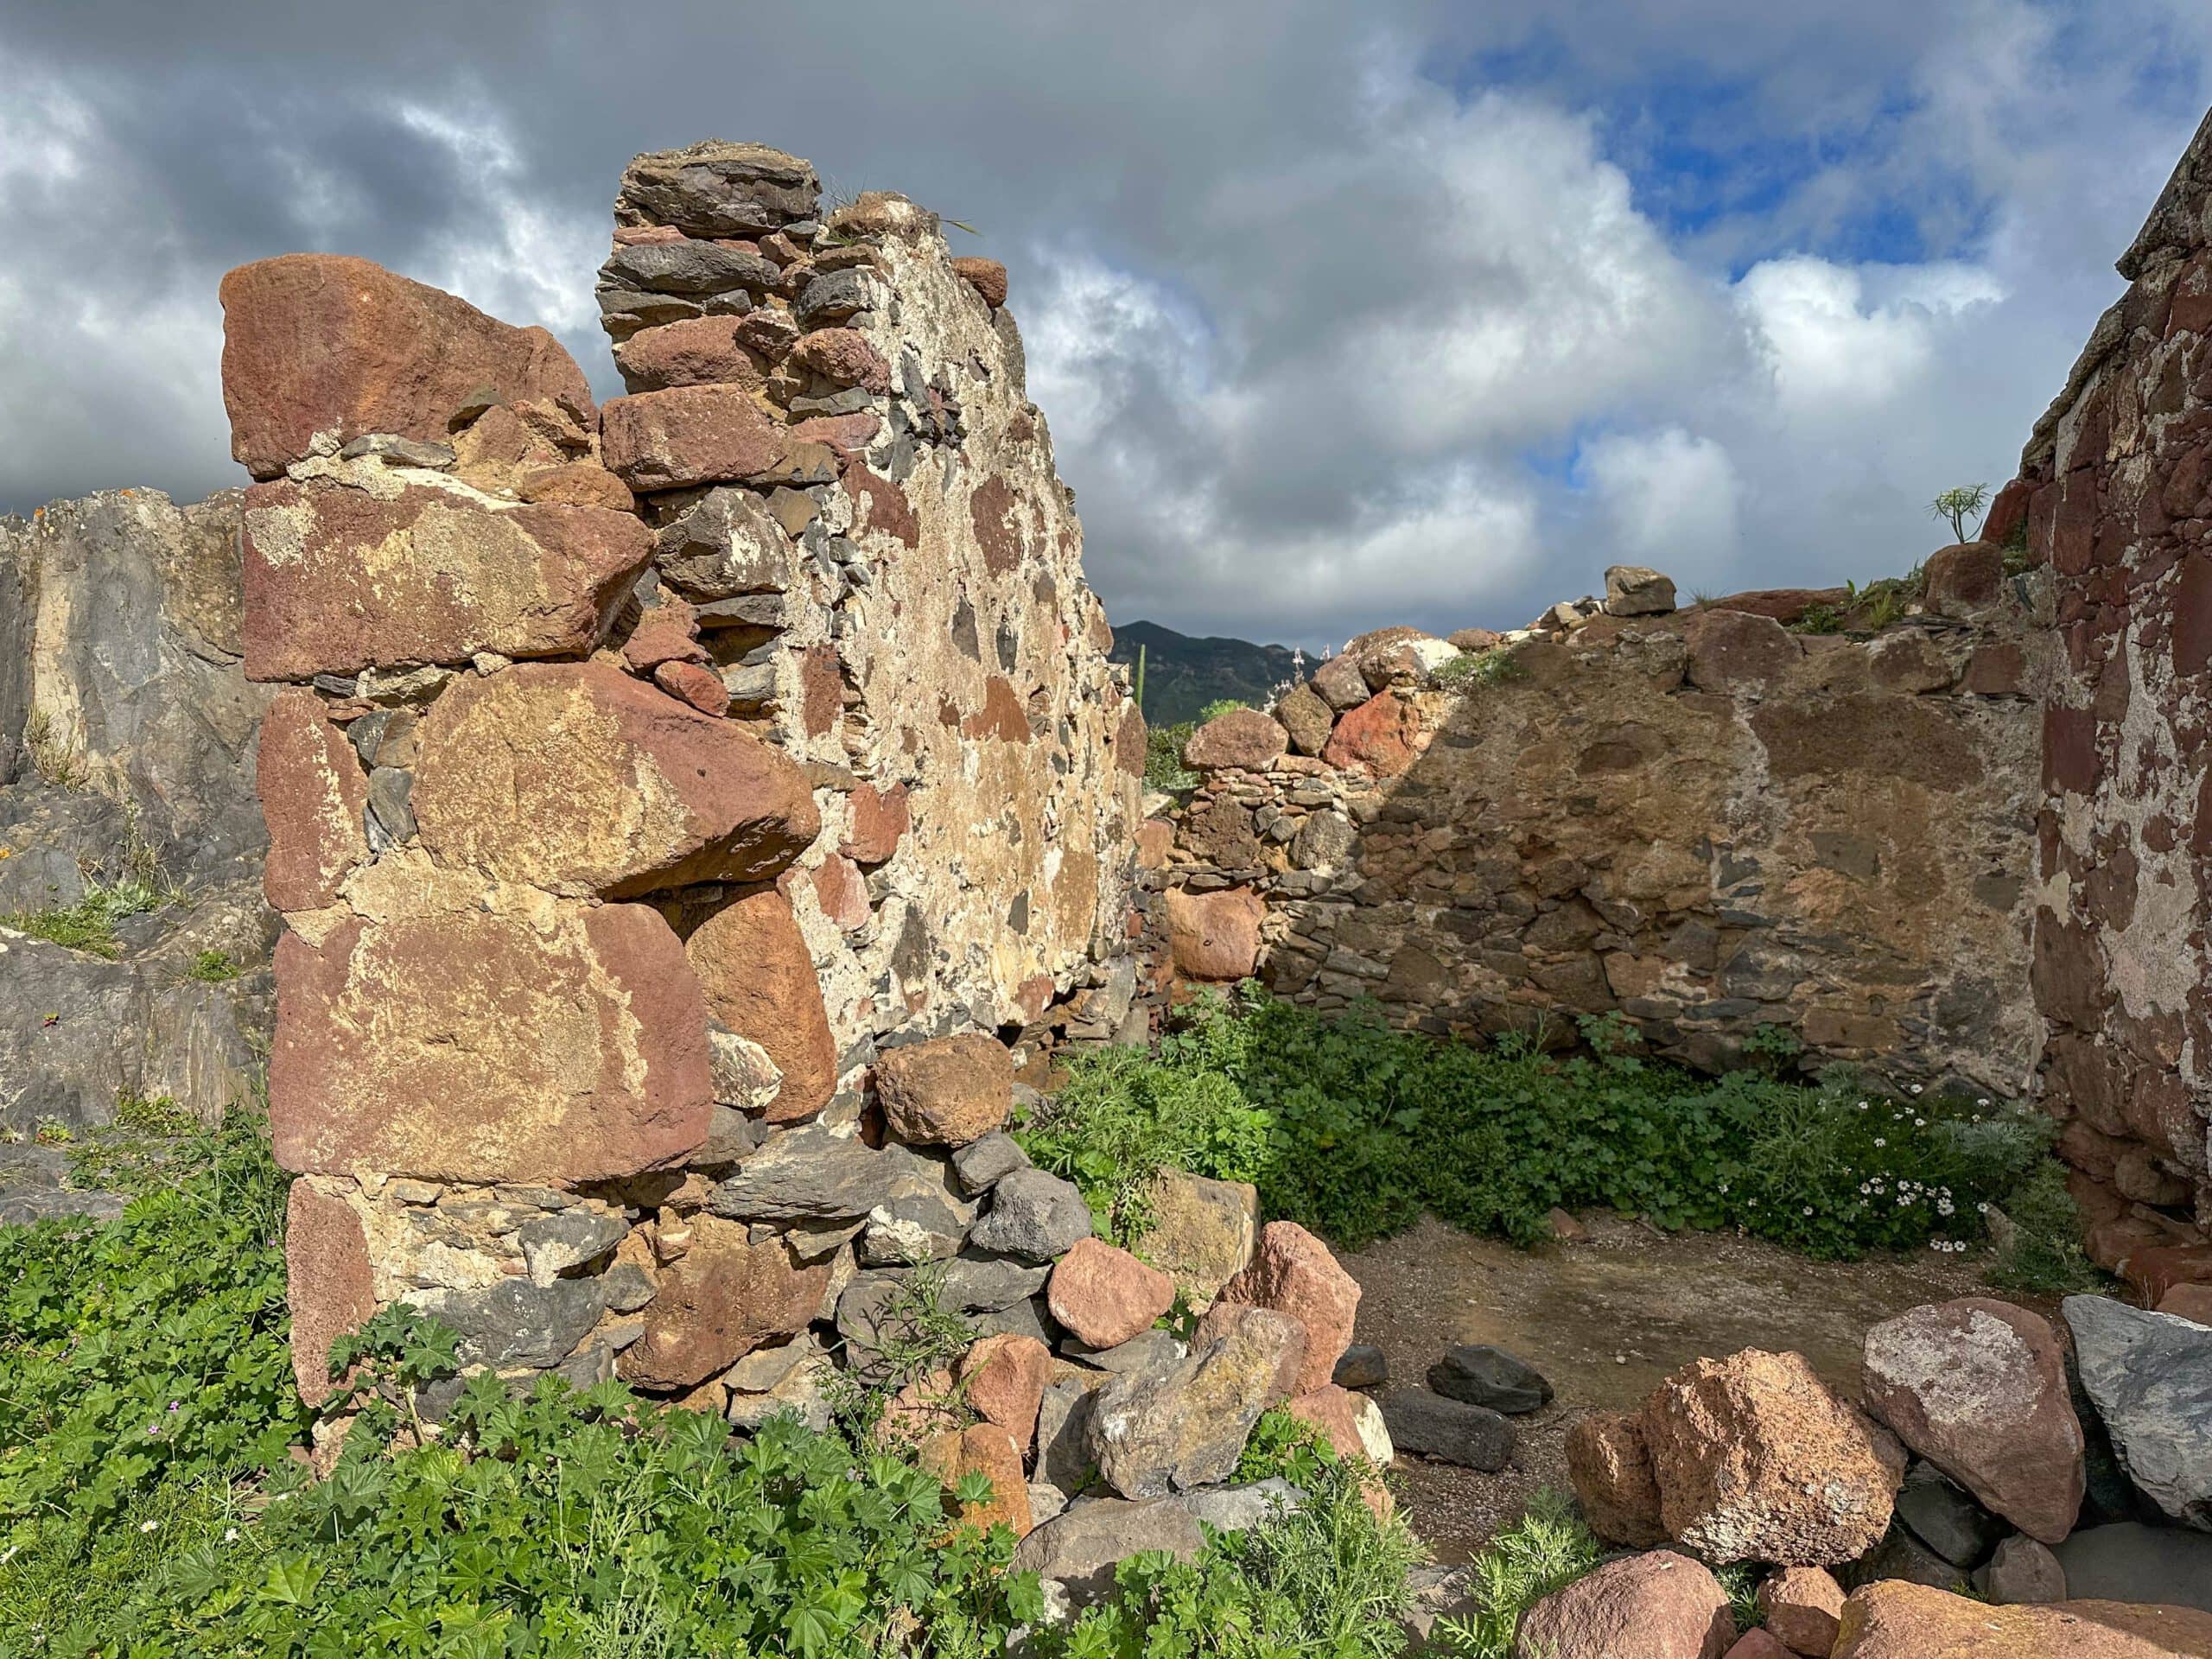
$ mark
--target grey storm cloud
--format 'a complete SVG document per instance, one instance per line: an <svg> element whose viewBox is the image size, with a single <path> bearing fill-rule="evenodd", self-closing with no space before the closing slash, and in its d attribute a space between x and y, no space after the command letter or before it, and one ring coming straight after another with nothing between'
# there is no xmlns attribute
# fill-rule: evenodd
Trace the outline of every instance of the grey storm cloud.
<svg viewBox="0 0 2212 1659"><path fill-rule="evenodd" d="M1319 645L1381 621L1514 623L1629 557L1708 588L1863 577L1907 566L1932 543L1921 502L1951 483L1999 478L2116 282L2108 269L2212 92L2212 22L2197 0L1398 0L1077 4L415 3L346 8L227 0L0 3L0 512L124 484L193 496L235 481L219 397L217 280L233 264L303 247L358 253L562 334L602 390L617 389L588 303L615 179L631 154L710 136L761 139L807 155L837 188L899 188L982 232L973 247L1008 263L1039 401L1084 520L1090 576L1116 617ZM1917 227L1910 264L1884 264L1850 232L1877 213ZM1741 177L1724 189L1665 165L1688 150L1732 156Z"/></svg>

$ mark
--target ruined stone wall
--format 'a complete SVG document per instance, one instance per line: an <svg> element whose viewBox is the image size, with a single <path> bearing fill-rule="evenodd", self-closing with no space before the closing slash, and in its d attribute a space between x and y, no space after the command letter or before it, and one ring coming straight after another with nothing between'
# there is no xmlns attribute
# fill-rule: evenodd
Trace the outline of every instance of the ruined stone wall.
<svg viewBox="0 0 2212 1659"><path fill-rule="evenodd" d="M2047 591L2037 575L2007 575L2000 550L1978 543L1938 553L1916 612L1881 631L1793 632L1815 595L1747 595L1679 613L1663 580L1616 586L1610 607L1562 605L1519 634L1463 636L1473 656L1405 628L1364 637L1284 697L1273 715L1236 714L1199 729L1189 747L1201 786L1147 835L1172 971L1191 980L1231 978L1253 969L1276 991L1326 1009L1374 997L1397 1023L1442 1033L1538 1028L1567 1043L1577 1015L1625 1014L1655 1052L1705 1067L1729 1065L1760 1026L1782 1028L1818 1057L1858 1061L1897 1079L2016 1096L2029 1090L2042 1033L2025 994L2029 868Z"/></svg>
<svg viewBox="0 0 2212 1659"><path fill-rule="evenodd" d="M2020 476L1999 499L1987 534L2018 537L2055 577L2064 677L2044 715L2034 940L2036 1001L2051 1031L2044 1056L2047 1103L2067 1122L2065 1151L2090 1179L2075 1185L2093 1220L2092 1250L2107 1266L2156 1270L2151 1252L2194 1245L2197 1276L2212 1277L2196 1224L2212 1223L2206 1121L2212 1116L2212 988L2205 857L2212 844L2203 747L2212 722L2212 119L2207 119L2120 270L2132 286L2101 320L2071 377L2026 448Z"/></svg>
<svg viewBox="0 0 2212 1659"><path fill-rule="evenodd" d="M1111 1035L1128 1007L1128 874L1142 733L1121 685L1040 416L1027 402L1001 270L951 262L934 219L899 197L869 196L826 216L807 164L758 146L714 144L637 160L625 177L599 297L630 394L599 408L558 345L356 259L290 255L226 277L225 386L238 457L257 477L244 509L245 670L280 690L259 739L269 901L284 914L269 1093L277 1159L295 1173L289 1243L298 1381L319 1398L330 1338L394 1300L431 1311L462 1332L470 1364L627 1379L719 1407L732 1363L766 1344L811 1378L823 1355L790 1340L915 1259L958 1251L995 1176L957 1179L950 1154L1004 1122L1013 1100L1012 1038L1048 1027ZM988 1310L1043 1333L1027 1268ZM1077 1235L1020 1225L1007 1199L989 1211L1046 1262Z"/></svg>

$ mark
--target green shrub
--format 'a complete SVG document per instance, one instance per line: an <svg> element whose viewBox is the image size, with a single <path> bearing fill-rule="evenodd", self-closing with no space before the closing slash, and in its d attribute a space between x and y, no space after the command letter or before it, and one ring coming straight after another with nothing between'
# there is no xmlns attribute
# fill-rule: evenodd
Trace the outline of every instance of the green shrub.
<svg viewBox="0 0 2212 1659"><path fill-rule="evenodd" d="M1036 1650L1055 1659L1173 1659L1203 1654L1225 1659L1390 1659L1407 1644L1400 1620L1408 1599L1405 1575L1422 1557L1421 1548L1401 1518L1377 1521L1364 1500L1372 1471L1328 1458L1302 1470L1306 1501L1239 1534L1212 1537L1195 1560L1181 1563L1163 1552L1137 1555L1116 1568L1116 1592L1063 1631L1047 1631Z"/></svg>
<svg viewBox="0 0 2212 1659"><path fill-rule="evenodd" d="M2082 1243L2083 1230L2078 1210L2066 1185L2063 1169L2055 1161L2044 1159L2002 1201L2003 1225L1992 1228L1997 1242L1997 1260L1986 1277L1998 1287L2029 1294L2056 1295L2101 1291L2108 1282L2088 1259Z"/></svg>
<svg viewBox="0 0 2212 1659"><path fill-rule="evenodd" d="M108 885L88 881L82 897L73 906L30 912L16 912L0 917L0 923L32 937L111 960L118 953L114 925L127 918L152 912L169 902L173 895L149 880L130 878Z"/></svg>
<svg viewBox="0 0 2212 1659"><path fill-rule="evenodd" d="M1185 721L1148 729L1144 784L1147 788L1176 794L1197 787L1198 775L1183 766L1182 753L1196 728L1193 722Z"/></svg>
<svg viewBox="0 0 2212 1659"><path fill-rule="evenodd" d="M243 1116L172 1147L164 1160L103 1172L138 1191L120 1219L101 1226L68 1220L0 1229L0 1545L54 1567L79 1560L99 1529L112 1527L163 1481L221 1482L255 1471L280 1456L307 1423L290 1379L282 1230L284 1185L251 1119ZM0 1589L0 1628L10 1595Z"/></svg>
<svg viewBox="0 0 2212 1659"><path fill-rule="evenodd" d="M1440 1646L1457 1659L1510 1659L1520 1619L1530 1606L1592 1570L1604 1559L1604 1548L1581 1521L1569 1498L1548 1488L1535 1494L1522 1518L1495 1536L1470 1565L1467 1589L1471 1606L1466 1613L1439 1621Z"/></svg>
<svg viewBox="0 0 2212 1659"><path fill-rule="evenodd" d="M243 970L226 952L214 948L200 951L187 971L188 978L206 982L225 982L237 978Z"/></svg>
<svg viewBox="0 0 2212 1659"><path fill-rule="evenodd" d="M1153 1054L1112 1049L1077 1058L1058 1102L1017 1134L1038 1163L1077 1181L1117 1238L1141 1234L1141 1190L1161 1164L1259 1185L1264 1214L1298 1221L1349 1249L1404 1230L1427 1211L1456 1225L1530 1243L1544 1235L1549 1209L1605 1206L1673 1227L1738 1227L1819 1256L1853 1258L1868 1249L1961 1246L1984 1230L1980 1205L2000 1199L2045 1160L2048 1125L2036 1115L1979 1103L1897 1101L1868 1091L1842 1071L1808 1085L1746 1070L1712 1080L1637 1058L1625 1021L1587 1021L1592 1057L1559 1059L1525 1038L1481 1046L1396 1033L1369 1009L1332 1020L1247 989L1234 1007L1207 1001Z"/></svg>
<svg viewBox="0 0 2212 1659"><path fill-rule="evenodd" d="M1502 645L1483 651L1465 652L1438 668L1432 677L1434 684L1443 689L1467 690L1498 684L1520 677L1523 671L1514 658L1512 647Z"/></svg>

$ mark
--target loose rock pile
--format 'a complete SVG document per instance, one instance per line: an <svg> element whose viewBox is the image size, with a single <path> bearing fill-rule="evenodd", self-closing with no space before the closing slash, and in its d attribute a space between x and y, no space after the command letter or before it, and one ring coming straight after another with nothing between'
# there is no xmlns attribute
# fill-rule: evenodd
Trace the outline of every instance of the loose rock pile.
<svg viewBox="0 0 2212 1659"><path fill-rule="evenodd" d="M1782 1652L1844 1659L1945 1655L2212 1653L2212 1329L2098 1297L2075 1296L2064 1303L2065 1337L2031 1311L1983 1297L1916 1308L1874 1327L1866 1337L1861 1410L1828 1389L1800 1355L1750 1351L1686 1365L1634 1413L1586 1415L1568 1433L1569 1468L1586 1519L1604 1540L1651 1553L1627 1556L1549 1600L1522 1623L1522 1649L1559 1659L1751 1659ZM1707 1568L1744 1561L1771 1567L1758 1594L1764 1630L1738 1638L1724 1591ZM2007 1610L1998 1616L1959 1593L1967 1592Z"/></svg>

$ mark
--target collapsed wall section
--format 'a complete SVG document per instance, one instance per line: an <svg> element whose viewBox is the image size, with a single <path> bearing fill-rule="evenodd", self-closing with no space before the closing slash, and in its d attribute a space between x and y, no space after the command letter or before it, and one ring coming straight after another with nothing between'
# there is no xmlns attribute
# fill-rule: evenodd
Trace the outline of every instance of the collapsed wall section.
<svg viewBox="0 0 2212 1659"><path fill-rule="evenodd" d="M733 1363L832 1317L858 1271L957 1250L980 1208L948 1160L1011 1109L1013 1067L998 1038L1045 1027L1111 1036L1128 1011L1128 869L1142 731L1104 654L1109 643L1039 416L1027 402L1001 270L951 261L935 219L898 197L869 196L825 217L810 167L777 151L720 143L639 159L626 175L599 296L629 393L598 409L558 346L359 260L290 255L226 277L226 398L245 464L245 671L281 683L259 739L269 901L284 914L269 1096L278 1160L293 1172L290 1247L298 1382L320 1399L330 1338L395 1300L435 1313L465 1335L464 1359L509 1373L606 1376L717 1404ZM895 1111L873 1099L894 1048L929 1058Z"/></svg>
<svg viewBox="0 0 2212 1659"><path fill-rule="evenodd" d="M1764 1027L1821 1058L1852 1060L1903 1082L2018 1096L2030 1088L2041 1032L2025 997L2028 867L2047 593L2039 575L2008 573L2001 550L1978 543L1936 554L1918 613L1878 630L1837 631L1815 595L1745 595L1678 612L1663 577L1617 570L1607 604L1561 605L1519 634L1454 636L1469 652L1404 628L1364 636L1281 699L1272 716L1239 712L1201 728L1188 746L1199 786L1147 830L1148 879L1164 889L1165 969L1181 982L1258 976L1277 991L1327 1009L1373 997L1396 1023L1444 1034L1529 1030L1571 1044L1581 1016L1625 1015L1655 1052L1706 1068L1733 1065Z"/></svg>
<svg viewBox="0 0 2212 1659"><path fill-rule="evenodd" d="M2150 1287L2173 1275L2212 1279L2212 1256L2199 1229L2212 1222L2212 946L2208 946L2212 807L2202 751L2212 726L2212 118L2207 118L2120 269L2131 287L2107 312L2025 450L2019 477L1999 498L1987 534L2016 537L2054 575L2064 674L2044 715L2034 937L2034 997L2051 1031L2043 1056L2048 1105L2066 1122L2064 1149L2089 1178L2075 1186L2093 1223L2092 1253Z"/></svg>

